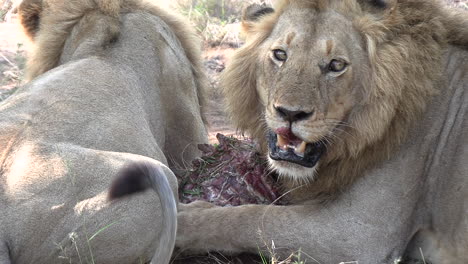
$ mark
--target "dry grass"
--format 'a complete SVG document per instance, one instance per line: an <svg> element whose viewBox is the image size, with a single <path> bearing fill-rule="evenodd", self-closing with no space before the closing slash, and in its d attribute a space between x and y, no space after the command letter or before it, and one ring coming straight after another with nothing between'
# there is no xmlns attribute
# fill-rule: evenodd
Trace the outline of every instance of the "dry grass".
<svg viewBox="0 0 468 264"><path fill-rule="evenodd" d="M22 45L18 43L17 50L14 52L0 50L0 101L4 100L9 96L14 93L21 84L23 79L23 71L25 64L26 59L25 56L25 52L21 49Z"/></svg>
<svg viewBox="0 0 468 264"><path fill-rule="evenodd" d="M176 0L175 7L177 9L183 14L188 17L200 34L205 42L211 45L220 45L225 44L236 47L240 46L239 33L239 20L243 8L253 3L262 3L271 4L273 0Z"/></svg>
<svg viewBox="0 0 468 264"><path fill-rule="evenodd" d="M9 0L2 0L2 2L0 5L0 21L4 21L7 19L16 11L17 1Z"/></svg>
<svg viewBox="0 0 468 264"><path fill-rule="evenodd" d="M237 48L242 43L239 39L239 20L243 8L251 4L255 3L272 5L277 0L176 0L174 6L177 9L183 14L188 17L199 32L206 43L212 45L219 45L226 44ZM449 6L458 7L468 10L468 0L445 0Z"/></svg>

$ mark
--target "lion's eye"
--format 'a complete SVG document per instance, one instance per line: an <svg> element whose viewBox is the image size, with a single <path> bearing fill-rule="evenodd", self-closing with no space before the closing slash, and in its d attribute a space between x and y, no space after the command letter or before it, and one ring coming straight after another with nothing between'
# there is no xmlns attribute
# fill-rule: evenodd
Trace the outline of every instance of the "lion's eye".
<svg viewBox="0 0 468 264"><path fill-rule="evenodd" d="M344 70L347 66L347 63L344 61L342 60L338 60L334 59L330 62L329 66L329 70L333 72L340 72Z"/></svg>
<svg viewBox="0 0 468 264"><path fill-rule="evenodd" d="M276 60L281 61L283 62L287 60L287 55L286 51L278 49L274 49L276 50L273 50L273 55Z"/></svg>

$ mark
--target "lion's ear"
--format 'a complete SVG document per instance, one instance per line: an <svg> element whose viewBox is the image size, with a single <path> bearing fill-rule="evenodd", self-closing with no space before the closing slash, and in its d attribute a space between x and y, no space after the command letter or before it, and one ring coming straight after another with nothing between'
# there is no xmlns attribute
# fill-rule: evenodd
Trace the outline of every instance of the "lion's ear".
<svg viewBox="0 0 468 264"><path fill-rule="evenodd" d="M27 36L33 40L39 30L40 21L41 17L41 14L43 10L43 0L24 0L18 8L19 18L22 25Z"/></svg>
<svg viewBox="0 0 468 264"><path fill-rule="evenodd" d="M243 10L241 27L243 35L248 35L252 30L256 22L257 23L263 17L270 14L274 13L275 11L273 8L264 4L261 5L257 4L252 4Z"/></svg>

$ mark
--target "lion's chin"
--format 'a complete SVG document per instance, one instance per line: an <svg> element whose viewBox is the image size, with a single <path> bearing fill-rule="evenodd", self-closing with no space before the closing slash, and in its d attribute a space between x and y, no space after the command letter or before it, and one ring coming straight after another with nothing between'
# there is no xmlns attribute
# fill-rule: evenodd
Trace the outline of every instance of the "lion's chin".
<svg viewBox="0 0 468 264"><path fill-rule="evenodd" d="M275 160L270 157L268 157L269 164L272 169L277 172L280 177L292 180L293 182L302 183L309 183L315 179L316 173L319 163L318 163L313 167L305 167L300 165L285 161L281 161Z"/></svg>

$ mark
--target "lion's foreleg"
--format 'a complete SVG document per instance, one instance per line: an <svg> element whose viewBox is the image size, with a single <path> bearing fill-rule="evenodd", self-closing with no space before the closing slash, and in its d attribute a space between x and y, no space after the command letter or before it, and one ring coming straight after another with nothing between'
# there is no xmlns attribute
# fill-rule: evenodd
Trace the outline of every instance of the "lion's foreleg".
<svg viewBox="0 0 468 264"><path fill-rule="evenodd" d="M390 263L401 255L406 245L407 227L404 223L388 226L384 225L379 219L384 216L363 214L357 211L343 210L338 211L330 208L301 205L291 206L246 205L235 207L204 207L198 208L194 207L182 208L178 216L179 226L176 244L180 249L196 252L218 251L230 253L249 252L258 254L260 249L281 258L289 255L300 250L302 259L318 260L322 263L336 263L354 261L361 263Z"/></svg>
<svg viewBox="0 0 468 264"><path fill-rule="evenodd" d="M196 252L215 251L221 251L234 253L247 252L258 252L258 249L265 246L261 239L264 237L262 223L262 215L266 210L267 206L248 205L237 208L232 208L212 207L205 203L200 203L199 207L195 208L190 206L187 209L185 205L180 205L181 211L178 215L179 226L180 230L177 235L176 246L182 249ZM265 214L265 218L272 217Z"/></svg>

